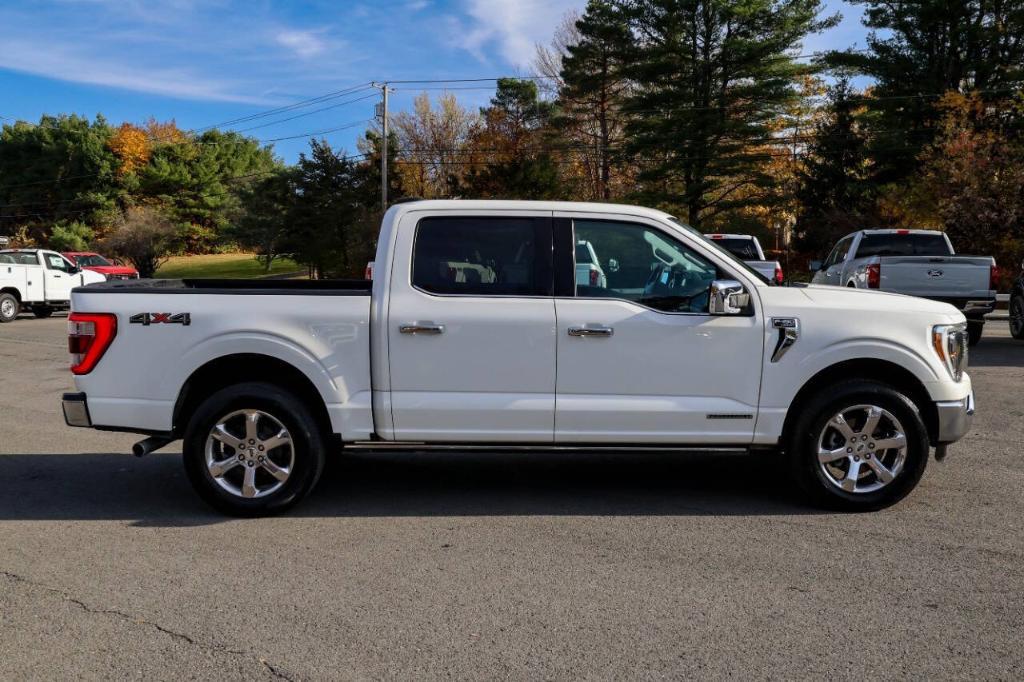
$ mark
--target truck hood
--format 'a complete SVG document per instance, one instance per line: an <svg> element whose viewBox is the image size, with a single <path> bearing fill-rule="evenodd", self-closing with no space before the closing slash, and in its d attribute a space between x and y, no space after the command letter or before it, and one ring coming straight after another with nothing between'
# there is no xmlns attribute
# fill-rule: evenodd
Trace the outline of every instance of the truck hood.
<svg viewBox="0 0 1024 682"><path fill-rule="evenodd" d="M82 269L93 271L105 275L125 275L136 276L136 271L134 267L112 265L110 266L87 266Z"/></svg>
<svg viewBox="0 0 1024 682"><path fill-rule="evenodd" d="M873 290L868 290L845 287L812 284L798 289L816 305L847 310L874 312L911 312L929 314L962 320L964 315L954 307L949 304L918 297Z"/></svg>

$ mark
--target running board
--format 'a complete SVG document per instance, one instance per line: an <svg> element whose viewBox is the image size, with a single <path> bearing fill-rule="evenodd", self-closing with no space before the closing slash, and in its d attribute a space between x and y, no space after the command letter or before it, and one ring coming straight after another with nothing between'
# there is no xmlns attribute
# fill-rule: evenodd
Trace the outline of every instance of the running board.
<svg viewBox="0 0 1024 682"><path fill-rule="evenodd" d="M725 446L696 446L662 445L635 446L608 444L549 444L515 445L490 443L438 444L415 442L358 441L344 444L345 449L367 451L507 451L511 452L548 451L581 452L585 451L618 452L669 452L746 453L750 451L752 446L747 445Z"/></svg>

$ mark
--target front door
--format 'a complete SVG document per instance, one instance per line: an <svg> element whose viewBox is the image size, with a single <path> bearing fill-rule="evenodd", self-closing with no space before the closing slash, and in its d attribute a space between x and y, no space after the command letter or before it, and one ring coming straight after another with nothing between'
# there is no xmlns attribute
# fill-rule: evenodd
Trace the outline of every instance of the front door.
<svg viewBox="0 0 1024 682"><path fill-rule="evenodd" d="M397 230L387 323L391 406L394 440L469 442L551 442L553 438L555 383L555 317L551 286L551 212L409 212Z"/></svg>
<svg viewBox="0 0 1024 682"><path fill-rule="evenodd" d="M565 214L571 220L572 244L589 243L606 281L596 284L575 282L573 295L556 298L558 333L555 441L563 444L592 442L685 444L690 443L747 444L752 440L759 395L764 333L754 297L748 315L713 316L708 313L710 284L717 279L734 279L734 275L700 249L690 247L664 227L638 218L608 220ZM556 213L560 242L569 240L561 233L569 224ZM573 249L560 249L556 269L572 267L561 257Z"/></svg>
<svg viewBox="0 0 1024 682"><path fill-rule="evenodd" d="M81 283L81 278L70 272L76 268L68 261L58 254L52 253L42 253L41 257L44 262L45 292L46 301L70 301L70 290Z"/></svg>

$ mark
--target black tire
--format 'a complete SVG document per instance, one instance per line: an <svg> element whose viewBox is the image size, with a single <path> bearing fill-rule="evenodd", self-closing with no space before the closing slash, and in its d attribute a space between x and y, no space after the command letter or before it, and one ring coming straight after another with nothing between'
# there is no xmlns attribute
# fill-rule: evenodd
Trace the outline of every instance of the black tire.
<svg viewBox="0 0 1024 682"><path fill-rule="evenodd" d="M967 324L968 338L968 345L973 347L979 343L983 336L984 320L968 320Z"/></svg>
<svg viewBox="0 0 1024 682"><path fill-rule="evenodd" d="M798 417L787 444L787 455L791 472L801 491L816 506L847 511L871 511L888 507L907 496L920 481L927 464L930 445L927 431L917 407L910 398L895 388L880 382L864 380L851 380L822 390L803 403L803 411ZM863 405L877 406L897 419L906 437L905 458L900 469L891 481L876 490L870 490L870 485L882 482L870 465L870 450L863 451L857 464L865 478L865 491L848 492L830 479L818 457L819 438L836 437L839 431L827 429L828 422L843 410ZM847 469L843 473L848 476L854 454L844 456ZM886 458L894 458L899 454L892 449L882 454ZM857 440L858 445L865 448L870 442ZM884 466L892 466L892 460L882 459ZM838 447L845 448L845 442Z"/></svg>
<svg viewBox="0 0 1024 682"><path fill-rule="evenodd" d="M1009 311L1009 326L1011 334L1015 339L1024 340L1024 293L1018 293L1011 296Z"/></svg>
<svg viewBox="0 0 1024 682"><path fill-rule="evenodd" d="M216 392L200 404L189 421L183 442L183 457L185 469L191 484L202 499L217 510L230 515L247 517L277 514L284 511L304 498L315 486L324 468L326 438L308 406L291 392L270 383L253 382L233 385ZM270 417L271 427L274 419L289 432L294 456L288 477L278 489L263 496L248 498L228 490L216 480L207 465L206 447L212 428L229 415L241 411L258 411ZM276 485L262 465L248 463L234 466L244 477L247 465L268 482L267 490ZM231 461L241 450L218 445L212 446L221 449L225 459L216 458L217 463ZM234 473L222 475L222 482ZM257 453L250 449L254 460ZM273 449L268 446L267 457Z"/></svg>
<svg viewBox="0 0 1024 682"><path fill-rule="evenodd" d="M54 311L52 307L44 305L37 305L32 307L32 311L36 318L44 319L51 317Z"/></svg>
<svg viewBox="0 0 1024 682"><path fill-rule="evenodd" d="M10 322L17 318L20 311L20 304L15 296L9 293L0 293L0 323L5 323Z"/></svg>

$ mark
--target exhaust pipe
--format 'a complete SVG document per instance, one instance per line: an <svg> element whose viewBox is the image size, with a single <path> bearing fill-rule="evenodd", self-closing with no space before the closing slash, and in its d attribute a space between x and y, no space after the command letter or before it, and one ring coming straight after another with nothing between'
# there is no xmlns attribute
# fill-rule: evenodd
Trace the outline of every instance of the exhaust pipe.
<svg viewBox="0 0 1024 682"><path fill-rule="evenodd" d="M175 439L162 436L151 436L136 443L132 447L132 453L137 457L142 457L162 448L171 443Z"/></svg>

